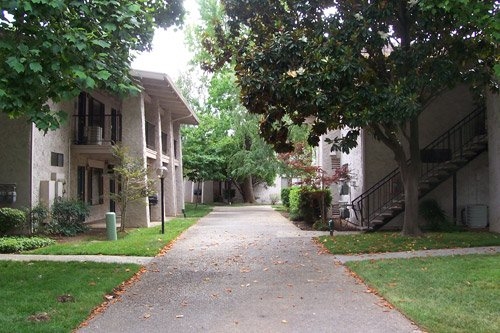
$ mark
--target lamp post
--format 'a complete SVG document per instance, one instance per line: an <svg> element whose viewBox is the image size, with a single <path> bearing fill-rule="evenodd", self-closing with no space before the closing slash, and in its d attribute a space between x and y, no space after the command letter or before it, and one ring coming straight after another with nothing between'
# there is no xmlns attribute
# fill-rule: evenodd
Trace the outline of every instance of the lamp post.
<svg viewBox="0 0 500 333"><path fill-rule="evenodd" d="M164 179L166 175L167 170L168 170L166 166L161 166L156 170L157 176L161 179L160 183L161 189L160 193L161 199L161 233L164 234L164 225L165 221L164 214Z"/></svg>

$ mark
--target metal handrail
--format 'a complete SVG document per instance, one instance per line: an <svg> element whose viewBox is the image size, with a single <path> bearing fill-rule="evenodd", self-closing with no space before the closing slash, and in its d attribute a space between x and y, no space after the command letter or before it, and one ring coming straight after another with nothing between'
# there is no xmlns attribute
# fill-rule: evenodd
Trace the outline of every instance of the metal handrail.
<svg viewBox="0 0 500 333"><path fill-rule="evenodd" d="M479 107L462 119L449 129L421 150L422 157L427 158L421 164L420 180L428 181L433 177L437 177L436 172L440 167L452 160L463 161L468 161L470 157L464 155L464 147L473 144L478 137L486 134L486 111L485 107ZM400 174L399 168L396 168L378 182L352 201L352 206L357 218L361 220L361 226L365 226L371 229L371 222L390 207L390 205L395 204L399 201L403 200L404 196L403 186Z"/></svg>

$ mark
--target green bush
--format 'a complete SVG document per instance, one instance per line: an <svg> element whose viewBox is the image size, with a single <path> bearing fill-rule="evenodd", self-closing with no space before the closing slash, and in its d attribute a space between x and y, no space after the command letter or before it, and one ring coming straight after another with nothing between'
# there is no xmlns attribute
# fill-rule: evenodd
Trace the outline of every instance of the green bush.
<svg viewBox="0 0 500 333"><path fill-rule="evenodd" d="M25 223L26 219L25 213L21 210L12 208L4 207L6 208L0 208L0 234L5 234L14 230L15 228L20 227Z"/></svg>
<svg viewBox="0 0 500 333"><path fill-rule="evenodd" d="M27 211L27 216L29 216L31 224L30 225L33 233L45 233L45 227L48 222L50 212L46 205L40 203L31 209Z"/></svg>
<svg viewBox="0 0 500 333"><path fill-rule="evenodd" d="M282 188L281 191L281 200L283 205L288 208L290 207L290 203L289 198L291 188L287 187L288 188Z"/></svg>
<svg viewBox="0 0 500 333"><path fill-rule="evenodd" d="M295 186L294 186L290 188L289 195L289 218L294 221L300 220L302 219L302 215L300 213L300 195L301 187Z"/></svg>
<svg viewBox="0 0 500 333"><path fill-rule="evenodd" d="M453 231L459 229L450 223L444 211L436 200L432 199L428 199L423 201L419 205L419 215L427 222L423 229L430 231Z"/></svg>
<svg viewBox="0 0 500 333"><path fill-rule="evenodd" d="M329 231L329 227L328 222L327 220L325 224L321 219L319 219L314 222L313 226L312 226L314 230L321 231Z"/></svg>
<svg viewBox="0 0 500 333"><path fill-rule="evenodd" d="M300 214L305 222L312 225L317 220L321 217L322 211L322 200L324 200L324 208L326 212L331 203L332 199L331 194L329 190L320 190L308 187L303 187L300 192L299 207Z"/></svg>
<svg viewBox="0 0 500 333"><path fill-rule="evenodd" d="M41 237L0 237L0 253L17 253L22 251L26 251L54 244L56 242L52 239Z"/></svg>
<svg viewBox="0 0 500 333"><path fill-rule="evenodd" d="M89 207L83 202L72 199L59 199L54 202L51 211L51 219L47 226L47 231L52 234L61 234L67 236L73 236L79 233L84 233L87 229L84 223L85 219L90 215Z"/></svg>

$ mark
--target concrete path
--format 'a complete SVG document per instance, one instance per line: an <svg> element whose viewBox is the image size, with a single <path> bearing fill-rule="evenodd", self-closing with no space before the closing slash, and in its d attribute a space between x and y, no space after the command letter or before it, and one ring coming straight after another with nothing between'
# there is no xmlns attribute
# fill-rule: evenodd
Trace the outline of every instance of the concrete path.
<svg viewBox="0 0 500 333"><path fill-rule="evenodd" d="M163 257L156 257L146 266L147 270L136 283L130 286L120 299L78 332L385 332L419 332L418 328L400 313L385 306L383 300L368 291L366 287L348 274L345 268L331 255L322 254L321 249L312 241L311 232L302 232L269 207L254 206L250 207L216 207L214 211L186 232Z"/></svg>
<svg viewBox="0 0 500 333"><path fill-rule="evenodd" d="M336 259L343 263L351 261L373 260L388 259L395 259L408 258L423 257L446 256L477 254L491 254L500 253L500 246L492 246L488 247L464 248L445 249L429 250L424 250L401 252L367 254L347 255L335 255Z"/></svg>
<svg viewBox="0 0 500 333"><path fill-rule="evenodd" d="M135 264L146 265L154 258L150 257L124 256L114 256L92 255L37 255L15 254L0 254L0 260L23 261L56 261L67 262L71 261L84 262L88 261L91 262L113 263L128 264L130 263Z"/></svg>

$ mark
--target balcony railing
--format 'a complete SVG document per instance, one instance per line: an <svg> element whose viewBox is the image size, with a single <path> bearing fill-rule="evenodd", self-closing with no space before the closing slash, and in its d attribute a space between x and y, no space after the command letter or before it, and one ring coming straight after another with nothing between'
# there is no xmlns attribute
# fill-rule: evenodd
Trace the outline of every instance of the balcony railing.
<svg viewBox="0 0 500 333"><path fill-rule="evenodd" d="M92 145L113 144L122 140L122 121L121 114L112 114L110 115L105 115L97 119L95 117L76 115L74 117L74 143L80 145Z"/></svg>

